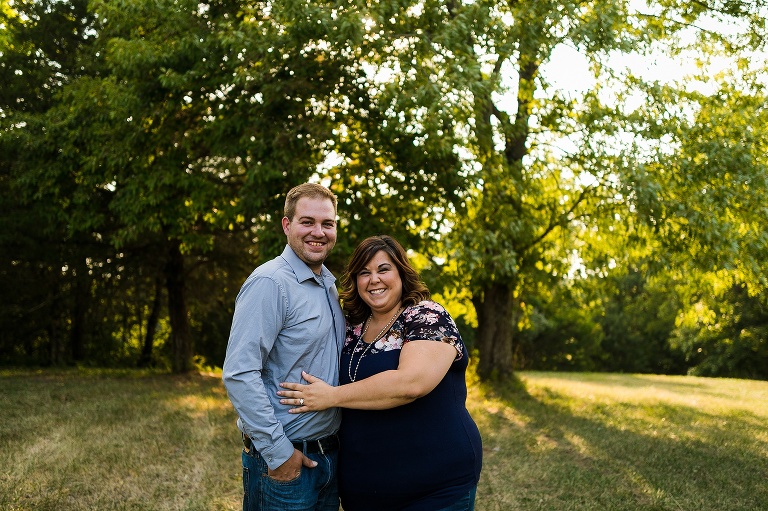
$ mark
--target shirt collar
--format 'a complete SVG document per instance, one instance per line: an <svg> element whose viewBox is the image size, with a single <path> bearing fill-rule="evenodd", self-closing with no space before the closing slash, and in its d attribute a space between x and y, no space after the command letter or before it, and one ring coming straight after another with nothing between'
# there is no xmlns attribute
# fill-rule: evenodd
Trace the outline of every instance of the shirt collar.
<svg viewBox="0 0 768 511"><path fill-rule="evenodd" d="M307 264L298 257L289 245L286 246L282 254L283 259L288 263L295 275L298 282L303 282L310 279L316 280L317 275L307 266ZM322 265L319 277L322 279L330 278L335 282L335 278L326 267Z"/></svg>

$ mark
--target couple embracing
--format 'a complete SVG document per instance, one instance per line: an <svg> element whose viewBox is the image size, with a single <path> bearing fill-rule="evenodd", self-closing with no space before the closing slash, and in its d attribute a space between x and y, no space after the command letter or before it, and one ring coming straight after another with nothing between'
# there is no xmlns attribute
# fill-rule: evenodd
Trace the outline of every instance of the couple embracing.
<svg viewBox="0 0 768 511"><path fill-rule="evenodd" d="M256 268L238 293L222 378L236 412L244 446L242 453L244 497L243 511L338 511L340 502L345 511L472 511L482 463L481 437L465 406L468 354L453 319L441 305L431 300L428 289L412 266L403 247L390 236L371 236L357 245L342 276L340 297L333 276L323 264L336 242L337 199L329 189L310 182L291 189L286 197L282 226L288 243L280 256Z"/></svg>

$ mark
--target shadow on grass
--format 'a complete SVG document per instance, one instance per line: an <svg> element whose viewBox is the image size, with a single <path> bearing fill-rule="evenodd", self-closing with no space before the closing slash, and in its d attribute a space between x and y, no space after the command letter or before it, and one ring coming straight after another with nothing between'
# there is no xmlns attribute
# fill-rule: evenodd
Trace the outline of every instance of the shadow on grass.
<svg viewBox="0 0 768 511"><path fill-rule="evenodd" d="M592 402L546 387L513 385L507 388L497 387L485 394L506 405L498 408L491 406L480 420L485 450L484 470L478 497L478 510L662 510L673 509L724 511L768 510L768 441L764 417L739 409L715 413L692 406L664 404L652 399L647 402ZM643 378L605 377L605 385L644 386ZM691 391L685 385L679 384L683 391Z"/></svg>

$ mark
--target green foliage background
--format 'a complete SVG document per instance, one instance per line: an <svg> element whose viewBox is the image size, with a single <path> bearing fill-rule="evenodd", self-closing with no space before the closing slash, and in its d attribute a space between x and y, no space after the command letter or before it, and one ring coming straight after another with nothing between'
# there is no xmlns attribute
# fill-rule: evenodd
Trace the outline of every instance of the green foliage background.
<svg viewBox="0 0 768 511"><path fill-rule="evenodd" d="M643 5L633 2L362 1L166 2L0 0L0 364L154 366L185 372L197 365L221 365L236 293L250 270L280 252L285 241L279 226L285 191L305 180L324 182L339 196L340 241L327 265L339 275L355 243L372 234L390 233L406 244L435 295L448 306L479 357L478 375L484 379L511 377L516 369L635 372L768 378L768 302L766 298L767 209L766 4L762 1L696 3L656 0ZM588 63L593 85L577 92L557 87L546 70L556 49L574 49ZM621 63L631 56L695 61L696 69L683 80L653 81Z"/></svg>

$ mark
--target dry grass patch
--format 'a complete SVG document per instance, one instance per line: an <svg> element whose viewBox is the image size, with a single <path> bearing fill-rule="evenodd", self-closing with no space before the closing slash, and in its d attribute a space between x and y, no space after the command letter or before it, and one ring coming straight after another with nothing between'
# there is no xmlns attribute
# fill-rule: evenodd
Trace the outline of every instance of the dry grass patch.
<svg viewBox="0 0 768 511"><path fill-rule="evenodd" d="M490 388L471 379L469 407L483 434L485 460L476 511L594 511L688 510L693 511L768 511L768 382L667 376L520 372L524 388L511 389ZM218 511L236 510L241 508L240 445L232 409L218 374L180 377L136 371L16 371L0 370L0 511L83 511L87 510Z"/></svg>
<svg viewBox="0 0 768 511"><path fill-rule="evenodd" d="M196 375L184 377L127 373L41 372L2 378L5 389L2 408L9 411L0 428L0 450L7 461L0 480L0 509L47 511L52 510L234 510L240 507L240 470L234 414L218 377Z"/></svg>

